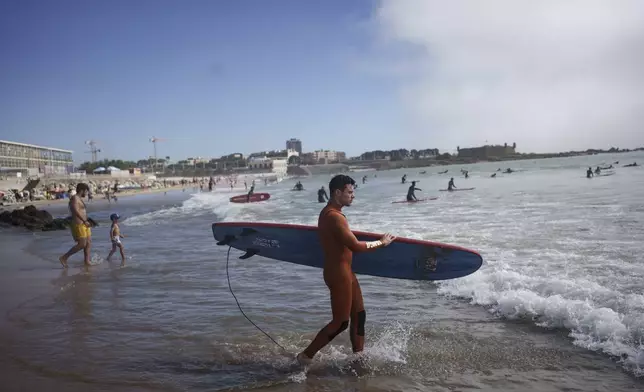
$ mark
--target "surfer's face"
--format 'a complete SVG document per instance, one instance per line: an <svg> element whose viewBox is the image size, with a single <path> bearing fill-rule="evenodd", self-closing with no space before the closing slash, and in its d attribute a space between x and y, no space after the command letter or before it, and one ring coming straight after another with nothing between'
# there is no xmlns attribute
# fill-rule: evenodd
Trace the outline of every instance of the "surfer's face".
<svg viewBox="0 0 644 392"><path fill-rule="evenodd" d="M339 203L343 206L350 206L355 196L354 193L354 189L353 185L349 184L347 184L342 192L338 191L339 195L338 199Z"/></svg>

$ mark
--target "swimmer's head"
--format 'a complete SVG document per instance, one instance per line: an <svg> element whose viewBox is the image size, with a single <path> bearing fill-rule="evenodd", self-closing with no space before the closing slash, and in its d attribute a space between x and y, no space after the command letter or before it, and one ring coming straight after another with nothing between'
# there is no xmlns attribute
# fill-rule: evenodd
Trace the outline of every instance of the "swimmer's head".
<svg viewBox="0 0 644 392"><path fill-rule="evenodd" d="M117 221L120 217L117 213L114 213L110 215L110 220L113 222Z"/></svg>
<svg viewBox="0 0 644 392"><path fill-rule="evenodd" d="M340 174L333 177L329 184L329 190L330 196L335 202L341 206L350 206L354 198L354 187L356 184L354 180L350 177L345 175Z"/></svg>

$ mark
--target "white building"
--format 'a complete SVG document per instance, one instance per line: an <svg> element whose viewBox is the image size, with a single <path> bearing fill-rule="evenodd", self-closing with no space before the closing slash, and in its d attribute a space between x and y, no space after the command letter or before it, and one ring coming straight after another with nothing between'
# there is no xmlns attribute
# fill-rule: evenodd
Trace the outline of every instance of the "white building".
<svg viewBox="0 0 644 392"><path fill-rule="evenodd" d="M285 176L287 175L287 171L288 159L286 158L274 158L272 163L272 173L273 173L281 177Z"/></svg>
<svg viewBox="0 0 644 392"><path fill-rule="evenodd" d="M317 150L312 153L313 157L316 162L326 163L333 162L342 161L346 160L346 155L344 152L331 150Z"/></svg>
<svg viewBox="0 0 644 392"><path fill-rule="evenodd" d="M272 158L262 157L254 157L248 159L247 165L250 170L259 170L272 169L273 165L273 160Z"/></svg>
<svg viewBox="0 0 644 392"><path fill-rule="evenodd" d="M19 173L30 176L41 175L64 175L73 172L73 166L72 151L54 148L0 140L0 172L11 173Z"/></svg>
<svg viewBox="0 0 644 392"><path fill-rule="evenodd" d="M256 170L269 171L279 176L285 176L287 172L287 167L288 159L285 157L275 157L271 158L265 157L253 157L248 160L247 165L250 170Z"/></svg>

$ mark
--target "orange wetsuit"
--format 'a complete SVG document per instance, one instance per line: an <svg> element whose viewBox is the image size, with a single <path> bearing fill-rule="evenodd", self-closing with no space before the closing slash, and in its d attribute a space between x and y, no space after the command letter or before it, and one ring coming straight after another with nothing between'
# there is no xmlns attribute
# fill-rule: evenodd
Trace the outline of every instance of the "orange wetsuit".
<svg viewBox="0 0 644 392"><path fill-rule="evenodd" d="M330 296L332 312L332 321L326 325L304 351L305 355L311 358L322 348L340 333L349 327L349 321L351 322L350 335L354 353L362 351L364 346L364 326L366 317L360 285L351 267L353 252L362 252L379 248L380 246L368 247L366 242L358 241L350 229L346 218L338 207L328 204L320 213L318 223L318 231L325 258L323 270L324 280L330 291Z"/></svg>

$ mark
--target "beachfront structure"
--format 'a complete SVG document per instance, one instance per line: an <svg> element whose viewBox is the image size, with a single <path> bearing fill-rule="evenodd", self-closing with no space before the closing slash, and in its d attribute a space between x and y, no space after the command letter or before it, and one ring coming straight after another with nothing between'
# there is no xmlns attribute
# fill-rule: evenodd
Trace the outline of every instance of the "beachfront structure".
<svg viewBox="0 0 644 392"><path fill-rule="evenodd" d="M288 149L286 151L282 150L279 154L271 154L260 156L258 152L250 155L247 161L247 166L249 170L256 171L269 172L281 176L286 176L289 159L293 156L298 156L299 154L296 150Z"/></svg>
<svg viewBox="0 0 644 392"><path fill-rule="evenodd" d="M55 148L0 140L0 170L3 174L12 173L20 173L27 176L65 175L73 172L73 162L72 155L73 151Z"/></svg>
<svg viewBox="0 0 644 392"><path fill-rule="evenodd" d="M503 145L487 145L479 147L471 148L463 148L457 147L458 155L459 158L464 158L487 159L496 157L500 158L510 156L516 154L516 142L511 147L506 143Z"/></svg>
<svg viewBox="0 0 644 392"><path fill-rule="evenodd" d="M312 153L314 159L316 163L330 163L346 161L346 156L345 152L330 150L317 150Z"/></svg>

